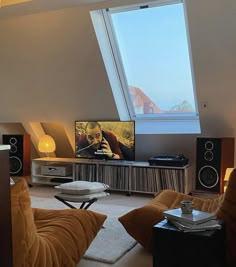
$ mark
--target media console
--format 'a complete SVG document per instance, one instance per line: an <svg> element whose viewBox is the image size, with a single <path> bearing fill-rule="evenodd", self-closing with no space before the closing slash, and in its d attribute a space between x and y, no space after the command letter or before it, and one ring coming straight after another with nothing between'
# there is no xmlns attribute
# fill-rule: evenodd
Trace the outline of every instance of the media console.
<svg viewBox="0 0 236 267"><path fill-rule="evenodd" d="M128 161L122 161L118 160L110 161L90 159L66 158L54 158L48 157L46 158L38 158L32 160L32 180L33 184L40 184L57 185L65 182L69 182L77 180L81 180L102 182L107 184L110 186L110 190L120 191L130 193L134 192L145 193L156 193L164 189L170 189L184 193L189 193L192 189L192 176L189 174L190 164L182 167L158 166L151 166L148 162ZM65 166L69 167L73 170L69 175L63 176L59 176L57 170L54 170L50 175L41 170L57 168L59 166Z"/></svg>

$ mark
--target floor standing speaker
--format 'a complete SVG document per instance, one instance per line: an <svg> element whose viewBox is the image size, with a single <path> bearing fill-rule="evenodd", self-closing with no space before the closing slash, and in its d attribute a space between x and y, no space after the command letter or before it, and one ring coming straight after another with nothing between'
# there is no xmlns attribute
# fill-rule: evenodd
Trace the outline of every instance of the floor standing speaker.
<svg viewBox="0 0 236 267"><path fill-rule="evenodd" d="M22 135L12 135L8 134L6 135L2 135L2 143L5 144L9 144L11 148L10 149L9 153L10 159L10 175L13 176L25 176L30 175L30 162L31 158L30 154L31 150L31 144L30 135L26 134Z"/></svg>
<svg viewBox="0 0 236 267"><path fill-rule="evenodd" d="M228 138L197 138L197 145L196 168L196 189L198 190L209 191L219 193L223 193L224 189L224 179L226 168L234 167L234 138L226 137Z"/></svg>

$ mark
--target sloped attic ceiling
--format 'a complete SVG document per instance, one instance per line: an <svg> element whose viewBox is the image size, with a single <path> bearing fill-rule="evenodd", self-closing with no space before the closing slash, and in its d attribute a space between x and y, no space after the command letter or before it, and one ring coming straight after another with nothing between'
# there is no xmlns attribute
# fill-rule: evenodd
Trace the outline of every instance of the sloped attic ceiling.
<svg viewBox="0 0 236 267"><path fill-rule="evenodd" d="M84 5L101 2L106 2L103 0L31 0L33 1L27 0L0 0L0 7L1 5L1 1L4 8L0 8L0 19L9 18L9 17L25 15L40 12L50 11L50 10L66 8L74 6ZM23 2L21 4L13 5L8 5L8 3L12 3L19 2Z"/></svg>

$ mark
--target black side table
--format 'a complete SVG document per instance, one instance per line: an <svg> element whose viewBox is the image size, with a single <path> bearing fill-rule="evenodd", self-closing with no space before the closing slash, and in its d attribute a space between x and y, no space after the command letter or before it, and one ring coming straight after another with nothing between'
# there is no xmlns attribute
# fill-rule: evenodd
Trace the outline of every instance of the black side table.
<svg viewBox="0 0 236 267"><path fill-rule="evenodd" d="M167 221L168 220L164 220L157 224L153 228L153 267L221 267L225 267L225 230L223 224L221 230L214 230L198 232L186 233L179 230L174 226Z"/></svg>

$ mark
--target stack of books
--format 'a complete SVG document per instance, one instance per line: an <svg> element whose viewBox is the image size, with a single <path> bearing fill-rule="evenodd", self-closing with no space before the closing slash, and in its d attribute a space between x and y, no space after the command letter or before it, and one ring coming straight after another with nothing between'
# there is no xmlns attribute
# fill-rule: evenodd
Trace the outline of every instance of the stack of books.
<svg viewBox="0 0 236 267"><path fill-rule="evenodd" d="M186 232L193 232L211 230L221 229L222 227L219 220L216 219L216 215L215 214L197 210L194 209L191 214L183 214L180 208L176 208L178 209L173 209L165 211L163 213L165 217L170 223L174 225L180 230Z"/></svg>

